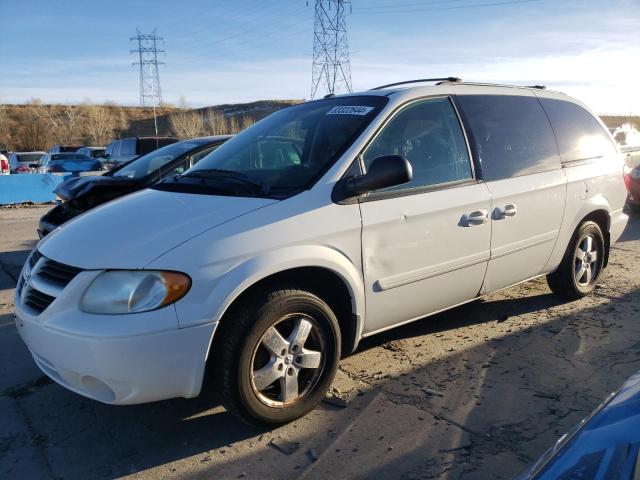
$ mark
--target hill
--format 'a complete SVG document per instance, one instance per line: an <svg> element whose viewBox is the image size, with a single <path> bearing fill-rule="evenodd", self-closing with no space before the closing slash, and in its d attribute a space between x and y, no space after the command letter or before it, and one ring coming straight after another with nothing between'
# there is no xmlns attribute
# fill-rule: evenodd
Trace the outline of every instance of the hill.
<svg viewBox="0 0 640 480"><path fill-rule="evenodd" d="M147 136L156 134L153 109L149 107L120 106L112 104L48 105L35 100L26 104L18 105L0 105L0 144L4 144L8 149L17 151L46 150L55 143L67 144L104 145L115 139L133 136ZM156 108L158 135L171 135L183 138L211 134L235 133L256 121L285 106L301 102L301 100L264 100L249 103L220 105L196 109L188 109L166 106Z"/></svg>

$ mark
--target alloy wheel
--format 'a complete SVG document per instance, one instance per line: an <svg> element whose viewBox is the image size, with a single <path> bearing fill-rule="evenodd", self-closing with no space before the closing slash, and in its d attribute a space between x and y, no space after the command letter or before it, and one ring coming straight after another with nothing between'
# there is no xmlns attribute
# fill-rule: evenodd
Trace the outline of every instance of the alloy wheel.
<svg viewBox="0 0 640 480"><path fill-rule="evenodd" d="M597 238L594 235L590 234L582 238L575 250L574 272L576 283L582 287L590 285L596 278L599 272L599 259L600 251Z"/></svg>
<svg viewBox="0 0 640 480"><path fill-rule="evenodd" d="M325 364L325 339L321 329L313 318L304 314L291 314L279 320L266 330L254 350L252 360L251 385L254 392L261 402L272 407L286 407L298 401L310 393L320 378Z"/></svg>

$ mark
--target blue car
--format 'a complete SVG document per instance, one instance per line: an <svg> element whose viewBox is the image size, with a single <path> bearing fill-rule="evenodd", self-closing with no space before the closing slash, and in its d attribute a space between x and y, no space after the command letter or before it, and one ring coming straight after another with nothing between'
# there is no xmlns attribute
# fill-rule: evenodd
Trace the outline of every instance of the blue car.
<svg viewBox="0 0 640 480"><path fill-rule="evenodd" d="M616 392L610 395L590 416L583 420L564 436L536 462L534 466L516 479L519 480L640 480L640 371L633 376Z"/></svg>
<svg viewBox="0 0 640 480"><path fill-rule="evenodd" d="M50 153L43 156L39 161L38 170L39 173L51 173L56 172L61 173L66 172L75 173L91 171L98 171L102 169L102 165L100 161L82 154L74 153Z"/></svg>

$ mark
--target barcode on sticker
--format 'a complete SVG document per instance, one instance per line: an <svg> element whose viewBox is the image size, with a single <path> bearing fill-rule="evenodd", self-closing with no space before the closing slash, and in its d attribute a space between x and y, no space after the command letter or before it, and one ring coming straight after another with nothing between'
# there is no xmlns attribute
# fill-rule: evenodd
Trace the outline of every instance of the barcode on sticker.
<svg viewBox="0 0 640 480"><path fill-rule="evenodd" d="M367 114L374 109L374 107L366 106L336 106L331 109L326 115L358 115L363 116Z"/></svg>

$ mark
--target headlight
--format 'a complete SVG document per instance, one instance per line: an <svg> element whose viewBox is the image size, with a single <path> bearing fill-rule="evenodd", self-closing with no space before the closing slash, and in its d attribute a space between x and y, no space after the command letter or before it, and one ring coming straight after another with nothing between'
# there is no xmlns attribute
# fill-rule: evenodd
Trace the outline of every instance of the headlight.
<svg viewBox="0 0 640 480"><path fill-rule="evenodd" d="M144 312L160 308L175 302L184 296L191 286L191 280L187 275L177 272L142 270L131 271L121 270L113 270L104 272L95 278L84 294L81 301L81 309L87 313L104 314L120 314Z"/></svg>

